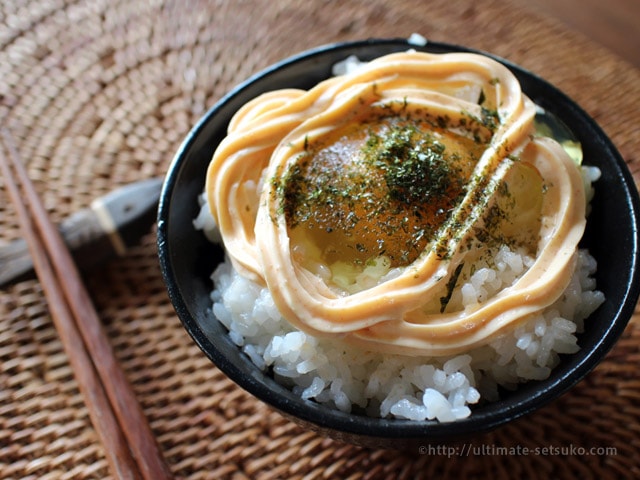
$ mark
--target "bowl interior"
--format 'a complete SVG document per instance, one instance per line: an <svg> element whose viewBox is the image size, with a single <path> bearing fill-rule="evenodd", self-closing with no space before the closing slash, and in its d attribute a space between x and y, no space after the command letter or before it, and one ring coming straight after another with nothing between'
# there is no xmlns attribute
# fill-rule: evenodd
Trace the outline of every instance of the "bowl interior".
<svg viewBox="0 0 640 480"><path fill-rule="evenodd" d="M362 61L409 48L437 53L471 50L457 46L435 43L418 46L401 39L365 41L325 46L288 59L258 74L236 88L211 109L190 132L174 158L165 180L158 213L158 245L161 268L171 300L185 328L207 356L227 375L244 389L306 426L345 440L371 445L383 445L390 439L429 441L455 440L469 434L489 430L542 406L572 387L600 362L621 334L634 310L639 291L638 276L638 194L633 180L624 162L610 140L592 119L567 96L537 76L501 59L518 77L525 93L534 101L558 117L571 128L582 144L585 164L599 167L603 174L596 184L596 194L582 244L589 249L598 262L597 285L605 294L607 300L586 322L585 332L579 336L580 350L577 354L564 356L548 380L525 383L514 392L506 392L500 401L477 406L469 418L448 424L359 417L332 410L309 401L304 401L257 369L229 338L224 327L212 316L209 294L212 289L210 275L223 257L222 250L208 242L191 224L198 212L197 198L203 190L207 167L216 146L224 137L229 120L240 106L261 93L282 87L309 88L331 75L331 65L351 55L357 55Z"/></svg>

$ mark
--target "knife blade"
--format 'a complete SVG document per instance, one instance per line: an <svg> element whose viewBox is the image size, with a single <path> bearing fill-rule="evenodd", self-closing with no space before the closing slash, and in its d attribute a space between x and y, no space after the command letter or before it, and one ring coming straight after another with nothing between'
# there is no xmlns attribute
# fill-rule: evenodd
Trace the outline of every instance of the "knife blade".
<svg viewBox="0 0 640 480"><path fill-rule="evenodd" d="M85 271L125 254L130 248L138 243L143 235L149 232L156 219L158 202L164 178L158 177L135 182L118 188L92 201L89 207L79 210L63 220L58 227L80 270ZM0 245L0 288L30 278L34 278L33 265L25 239L17 239L4 245Z"/></svg>

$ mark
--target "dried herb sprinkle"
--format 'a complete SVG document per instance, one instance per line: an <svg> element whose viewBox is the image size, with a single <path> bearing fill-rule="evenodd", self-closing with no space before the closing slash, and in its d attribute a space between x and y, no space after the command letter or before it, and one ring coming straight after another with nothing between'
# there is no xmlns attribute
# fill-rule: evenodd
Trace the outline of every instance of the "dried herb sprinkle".
<svg viewBox="0 0 640 480"><path fill-rule="evenodd" d="M313 141L305 138L305 149L289 167L277 186L280 204L290 230L294 233L304 231L305 237L324 249L326 262L349 259L356 263L365 264L369 259L382 255L389 256L393 266L407 265L415 260L435 237L465 193L465 188L477 158L448 147L445 130L434 127L432 123L414 119L410 116L393 114L347 125L329 137Z"/></svg>

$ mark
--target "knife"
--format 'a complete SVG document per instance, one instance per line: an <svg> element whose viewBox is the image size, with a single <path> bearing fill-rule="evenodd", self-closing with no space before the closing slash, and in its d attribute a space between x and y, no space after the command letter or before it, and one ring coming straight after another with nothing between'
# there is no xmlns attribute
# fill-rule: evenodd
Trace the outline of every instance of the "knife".
<svg viewBox="0 0 640 480"><path fill-rule="evenodd" d="M164 178L151 178L126 185L92 201L90 206L74 213L60 223L59 229L80 270L85 271L125 254L131 247L138 243L141 237L149 232L156 219L158 202ZM25 239L18 239L4 245L0 245L0 288L19 281L34 278L33 266Z"/></svg>

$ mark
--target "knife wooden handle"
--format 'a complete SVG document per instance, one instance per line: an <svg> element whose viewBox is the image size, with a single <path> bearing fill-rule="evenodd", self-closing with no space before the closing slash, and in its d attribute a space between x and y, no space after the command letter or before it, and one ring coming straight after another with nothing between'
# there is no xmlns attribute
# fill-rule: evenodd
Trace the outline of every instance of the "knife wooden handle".
<svg viewBox="0 0 640 480"><path fill-rule="evenodd" d="M112 241L112 237L104 229L100 221L92 209L83 209L76 212L64 220L59 226L60 232L72 253L80 270L86 270L117 256L120 252L120 246L116 247ZM11 282L33 278L33 265L26 242L22 239L18 239L0 248L0 287Z"/></svg>
<svg viewBox="0 0 640 480"><path fill-rule="evenodd" d="M89 207L78 211L62 221L58 228L71 252L79 269L86 270L115 257L124 255L129 247L136 245L141 236L148 232L156 218L159 198L163 181L160 176L131 183L116 189L92 201ZM16 281L34 277L32 261L25 240L16 240L6 245L0 245L0 287Z"/></svg>

